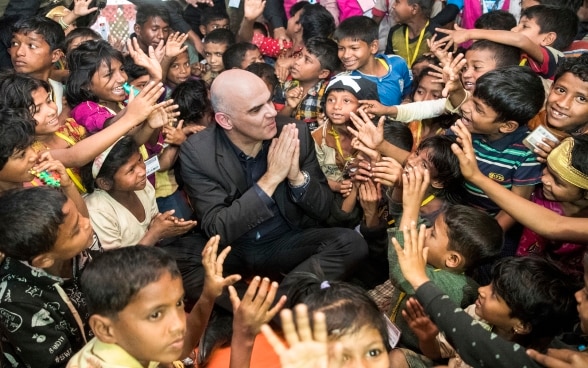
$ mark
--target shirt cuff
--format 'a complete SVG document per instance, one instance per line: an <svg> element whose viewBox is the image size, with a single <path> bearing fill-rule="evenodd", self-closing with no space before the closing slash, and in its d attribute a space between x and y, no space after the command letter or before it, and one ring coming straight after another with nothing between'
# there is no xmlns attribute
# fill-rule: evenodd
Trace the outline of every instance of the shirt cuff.
<svg viewBox="0 0 588 368"><path fill-rule="evenodd" d="M268 208L269 208L275 203L273 199L269 196L259 187L257 183L255 183L253 187L255 191L259 197L264 203Z"/></svg>

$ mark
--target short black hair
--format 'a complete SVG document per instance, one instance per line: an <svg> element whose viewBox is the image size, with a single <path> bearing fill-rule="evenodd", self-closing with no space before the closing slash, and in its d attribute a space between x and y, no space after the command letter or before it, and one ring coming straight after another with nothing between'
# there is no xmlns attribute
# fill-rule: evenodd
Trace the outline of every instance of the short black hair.
<svg viewBox="0 0 588 368"><path fill-rule="evenodd" d="M365 16L354 16L346 19L339 24L333 35L333 39L338 42L344 39L360 40L365 42L369 45L374 41L379 40L379 26L373 19Z"/></svg>
<svg viewBox="0 0 588 368"><path fill-rule="evenodd" d="M520 49L516 47L502 44L487 40L480 40L473 43L470 48L465 52L472 51L487 50L491 53L496 64L496 68L519 65L520 61Z"/></svg>
<svg viewBox="0 0 588 368"><path fill-rule="evenodd" d="M447 227L447 235L449 240L448 249L460 253L465 258L464 270L468 273L472 271L479 265L486 261L493 259L500 254L503 243L503 230L495 219L482 211L472 207L458 204L458 205L448 205L443 214L445 223Z"/></svg>
<svg viewBox="0 0 588 368"><path fill-rule="evenodd" d="M476 81L476 85L473 96L482 100L497 113L497 122L515 121L521 126L525 126L543 107L545 96L545 92L540 77L527 67L515 66L510 66L493 70L483 75Z"/></svg>
<svg viewBox="0 0 588 368"><path fill-rule="evenodd" d="M90 28L84 27L78 27L73 29L70 33L66 35L64 43L64 51L68 50L73 42L76 38L81 37L89 38L92 40L98 40L102 38L97 32Z"/></svg>
<svg viewBox="0 0 588 368"><path fill-rule="evenodd" d="M143 3L136 7L136 19L135 23L142 27L150 18L160 17L165 23L167 23L169 26L171 21L169 12L167 8L164 4L152 4Z"/></svg>
<svg viewBox="0 0 588 368"><path fill-rule="evenodd" d="M390 143L399 148L407 151L411 151L413 144L413 137L412 133L406 124L396 121L386 121L384 124L384 140Z"/></svg>
<svg viewBox="0 0 588 368"><path fill-rule="evenodd" d="M86 267L81 277L81 290L86 297L89 315L96 314L116 319L119 312L123 310L144 287L159 280L166 273L170 273L173 279L182 277L174 259L165 251L157 247L129 246L108 251L98 255Z"/></svg>
<svg viewBox="0 0 588 368"><path fill-rule="evenodd" d="M305 42L305 47L308 52L316 57L320 61L321 68L326 69L333 73L340 69L341 63L337 52L338 48L336 43L332 40L324 37L314 37Z"/></svg>
<svg viewBox="0 0 588 368"><path fill-rule="evenodd" d="M406 2L410 5L418 5L421 10L421 12L425 17L429 18L431 14L434 1L432 0L409 0Z"/></svg>
<svg viewBox="0 0 588 368"><path fill-rule="evenodd" d="M558 80L562 76L566 73L570 73L580 79L584 82L588 82L588 53L585 53L575 58L565 58L559 66L557 71L554 77L554 82Z"/></svg>
<svg viewBox="0 0 588 368"><path fill-rule="evenodd" d="M35 123L28 109L22 108L18 109L3 107L0 111L0 170L2 170L8 161L13 155L16 152L25 150L31 146L33 142L35 133Z"/></svg>
<svg viewBox="0 0 588 368"><path fill-rule="evenodd" d="M572 325L577 319L577 304L573 294L581 287L549 260L535 256L526 256L524 257L508 257L499 261L494 265L491 275L492 283L495 293L502 298L511 310L510 317L519 319L531 329L529 335L517 335L520 344L528 348L536 348L541 349L547 346L536 346L541 343L547 344L550 339Z"/></svg>
<svg viewBox="0 0 588 368"><path fill-rule="evenodd" d="M246 70L256 75L261 78L264 82L272 87L271 92L273 96L277 87L280 83L275 73L275 69L273 66L266 63L254 63L250 65L244 70Z"/></svg>
<svg viewBox="0 0 588 368"><path fill-rule="evenodd" d="M54 247L57 240L60 225L64 222L65 216L62 209L67 200L66 196L58 189L45 186L37 187L12 189L1 193L0 200L0 251L9 257L22 261L30 262L37 256L50 251Z"/></svg>
<svg viewBox="0 0 588 368"><path fill-rule="evenodd" d="M571 165L576 169L583 173L588 174L588 135L575 135L571 137L573 137L574 141L574 145L572 149L571 156Z"/></svg>
<svg viewBox="0 0 588 368"><path fill-rule="evenodd" d="M188 79L178 85L173 91L171 97L178 106L178 109L180 113L178 120L184 120L186 124L198 122L208 113L212 111L212 107L208 95L208 88L205 82L199 79Z"/></svg>
<svg viewBox="0 0 588 368"><path fill-rule="evenodd" d="M201 11L200 20L200 25L205 26L214 21L222 20L227 19L225 20L230 20L230 19L225 9L223 9L216 7L202 7Z"/></svg>
<svg viewBox="0 0 588 368"><path fill-rule="evenodd" d="M310 38L317 37L329 37L334 31L336 27L335 21L331 13L323 6L319 4L309 4L311 5L304 6L299 20L302 30L302 39L305 44Z"/></svg>
<svg viewBox="0 0 588 368"><path fill-rule="evenodd" d="M37 33L42 36L49 46L51 51L57 50L58 49L63 50L65 37L65 33L59 24L53 20L46 17L37 16L23 18L17 21L12 28L13 34L17 33L21 33L26 35L31 32Z"/></svg>
<svg viewBox="0 0 588 368"><path fill-rule="evenodd" d="M483 14L476 20L474 24L474 28L480 29L497 30L505 30L509 31L515 27L516 27L517 23L516 19L513 14L507 11L503 10L495 10Z"/></svg>
<svg viewBox="0 0 588 368"><path fill-rule="evenodd" d="M521 13L521 17L525 16L529 19L534 19L540 29L540 33L555 32L556 38L551 46L558 50L563 50L571 44L575 37L578 31L578 17L576 13L569 8L551 5L537 5L525 9Z"/></svg>
<svg viewBox="0 0 588 368"><path fill-rule="evenodd" d="M247 51L251 51L258 50L257 46L249 42L239 42L232 45L223 53L222 58L225 69L228 70L235 68L241 69L241 64L247 52Z"/></svg>
<svg viewBox="0 0 588 368"><path fill-rule="evenodd" d="M208 34L204 40L204 43L225 44L229 47L235 43L235 35L230 30L222 28L214 30Z"/></svg>

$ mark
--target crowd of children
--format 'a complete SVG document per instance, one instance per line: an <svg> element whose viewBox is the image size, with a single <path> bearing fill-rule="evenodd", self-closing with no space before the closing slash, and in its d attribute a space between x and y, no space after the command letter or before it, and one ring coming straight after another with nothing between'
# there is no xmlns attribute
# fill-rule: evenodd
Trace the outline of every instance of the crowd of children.
<svg viewBox="0 0 588 368"><path fill-rule="evenodd" d="M75 0L37 10L37 16L4 16L0 52L12 65L0 74L0 367L246 367L261 365L253 353L262 335L282 367L383 367L586 367L588 362L588 214L588 55L565 55L573 40L582 38L586 1L428 0L352 1L234 1L187 1L189 9L199 8L201 15L191 31L176 24L182 9L148 1L138 2L134 27L125 44L106 40L88 27L103 7L100 0ZM334 234L315 249L272 249L270 242L286 247L274 233L286 233L290 241L308 228L355 236L368 247L349 251ZM224 188L220 204L214 203L220 188L193 183L192 165L220 162L220 176L240 172L215 184ZM231 349L227 361L212 358L223 344ZM193 149L213 134L215 147ZM235 212L207 221L208 213L223 213L230 207ZM230 325L218 332L223 317ZM339 275L325 281L325 273Z"/></svg>

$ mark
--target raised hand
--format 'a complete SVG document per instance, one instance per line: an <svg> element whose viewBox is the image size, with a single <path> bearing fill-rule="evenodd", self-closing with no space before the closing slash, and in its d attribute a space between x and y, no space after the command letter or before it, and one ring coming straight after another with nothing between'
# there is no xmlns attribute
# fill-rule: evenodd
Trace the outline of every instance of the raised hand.
<svg viewBox="0 0 588 368"><path fill-rule="evenodd" d="M451 128L458 138L457 140L459 144L452 144L451 148L453 152L457 157L459 161L462 174L466 180L471 181L476 177L484 174L479 170L473 146L472 141L471 134L464 124L459 119Z"/></svg>
<svg viewBox="0 0 588 368"><path fill-rule="evenodd" d="M95 7L89 8L92 2L92 0L74 0L74 7L72 11L72 12L76 17L77 18L87 15L94 12L98 10L98 7Z"/></svg>
<svg viewBox="0 0 588 368"><path fill-rule="evenodd" d="M223 265L226 258L232 247L228 246L219 253L218 250L220 239L220 235L215 235L209 239L202 252L202 263L205 274L202 294L212 300L220 296L224 288L232 285L241 279L241 276L236 274L225 277L223 275Z"/></svg>
<svg viewBox="0 0 588 368"><path fill-rule="evenodd" d="M164 91L163 84L161 83L150 82L135 96L132 92L129 96L129 102L125 109L126 111L125 116L129 116L135 118L138 124L144 121L151 113L153 111L160 107L169 105L170 103L166 101L158 104L156 102Z"/></svg>
<svg viewBox="0 0 588 368"><path fill-rule="evenodd" d="M426 274L428 248L424 246L425 235L426 229L423 223L418 231L414 222L408 227L403 229L404 239L404 248L402 248L396 238L391 239L398 258L398 263L403 275L415 290L421 285L429 280Z"/></svg>
<svg viewBox="0 0 588 368"><path fill-rule="evenodd" d="M176 57L183 52L187 50L187 45L184 44L188 38L188 34L186 33L175 32L175 33L170 34L165 45L165 57L172 58Z"/></svg>
<svg viewBox="0 0 588 368"><path fill-rule="evenodd" d="M253 22L259 17L263 14L264 9L266 5L266 0L244 0L243 11L244 13L243 17L247 20Z"/></svg>
<svg viewBox="0 0 588 368"><path fill-rule="evenodd" d="M467 62L463 54L458 54L454 59L452 53L448 53L443 67L433 65L429 66L437 72L429 74L437 78L433 82L440 83L445 85L442 91L442 96L447 97L452 93L459 90L463 90L463 86L461 82L460 75L463 68Z"/></svg>
<svg viewBox="0 0 588 368"><path fill-rule="evenodd" d="M431 53L440 61L440 65L443 66L449 64L450 62L448 59L449 51L453 45L452 39L447 42L438 41L436 38L438 34L434 34L430 39L427 39L427 44Z"/></svg>
<svg viewBox="0 0 588 368"><path fill-rule="evenodd" d="M151 45L148 50L149 55L145 54L138 44L137 38L127 39L127 47L129 54L135 63L136 65L144 67L147 71L150 76L151 80L158 82L162 80L162 69L160 64L161 60L157 56L155 51ZM164 51L163 45L163 41L161 41L157 49L159 50L161 45L161 51Z"/></svg>
<svg viewBox="0 0 588 368"><path fill-rule="evenodd" d="M404 310L402 310L402 314L409 327L415 334L419 340L424 342L434 340L440 331L425 312L421 304L415 298L409 298L407 302Z"/></svg>
<svg viewBox="0 0 588 368"><path fill-rule="evenodd" d="M371 164L372 177L375 182L390 187L397 185L402 180L402 176L404 169L400 163L393 159L388 157L384 157L379 161Z"/></svg>
<svg viewBox="0 0 588 368"><path fill-rule="evenodd" d="M286 101L288 106L293 109L297 108L301 101L304 96L304 91L302 87L301 86L297 86L290 89L285 93Z"/></svg>
<svg viewBox="0 0 588 368"><path fill-rule="evenodd" d="M435 31L443 33L448 35L438 41L441 43L447 43L452 42L455 50L461 43L463 43L471 40L470 39L467 29L462 28L456 24L454 26L454 30L451 30L443 28L436 28Z"/></svg>
<svg viewBox="0 0 588 368"><path fill-rule="evenodd" d="M353 124L354 128L348 126L348 131L355 137L361 141L364 145L371 149L377 149L384 139L384 117L380 118L377 125L372 122L368 115L363 109L359 109L358 114L351 112L350 115L350 119Z"/></svg>

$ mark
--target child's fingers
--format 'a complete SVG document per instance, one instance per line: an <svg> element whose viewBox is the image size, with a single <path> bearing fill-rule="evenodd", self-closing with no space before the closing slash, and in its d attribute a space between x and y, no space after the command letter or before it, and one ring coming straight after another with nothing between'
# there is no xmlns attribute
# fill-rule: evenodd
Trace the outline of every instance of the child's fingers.
<svg viewBox="0 0 588 368"><path fill-rule="evenodd" d="M296 320L296 324L298 329L298 333L301 341L312 341L312 332L311 332L307 306L303 304L298 304L295 308Z"/></svg>
<svg viewBox="0 0 588 368"><path fill-rule="evenodd" d="M258 288L261 282L261 277L259 276L255 276L251 281L242 299L242 301L246 301L250 304L254 299Z"/></svg>
<svg viewBox="0 0 588 368"><path fill-rule="evenodd" d="M287 348L276 334L269 325L265 324L261 326L261 331L278 356L279 356L287 352Z"/></svg>
<svg viewBox="0 0 588 368"><path fill-rule="evenodd" d="M284 309L280 312L280 316L282 323L282 327L284 334L284 336L289 346L292 346L300 342L300 340L294 323L292 311L289 309Z"/></svg>
<svg viewBox="0 0 588 368"><path fill-rule="evenodd" d="M327 343L328 339L328 333L326 323L326 315L322 312L315 312L313 317L313 334L314 340Z"/></svg>
<svg viewBox="0 0 588 368"><path fill-rule="evenodd" d="M217 272L219 275L223 275L223 271L224 263L228 255L232 249L231 246L226 246L228 247L224 248L218 256L216 260L216 264Z"/></svg>
<svg viewBox="0 0 588 368"><path fill-rule="evenodd" d="M267 315L266 315L268 320L271 320L284 306L287 300L287 296L283 295L274 306L274 307L268 310Z"/></svg>
<svg viewBox="0 0 588 368"><path fill-rule="evenodd" d="M232 305L233 313L235 314L239 308L241 301L239 297L235 288L231 285L229 286L228 287L229 297Z"/></svg>

